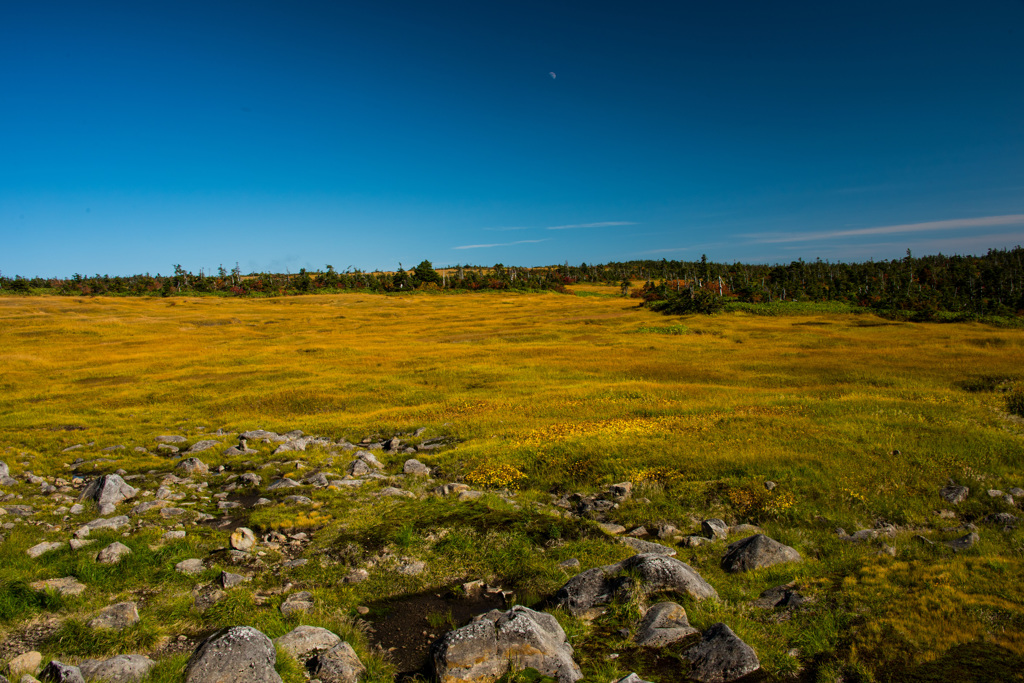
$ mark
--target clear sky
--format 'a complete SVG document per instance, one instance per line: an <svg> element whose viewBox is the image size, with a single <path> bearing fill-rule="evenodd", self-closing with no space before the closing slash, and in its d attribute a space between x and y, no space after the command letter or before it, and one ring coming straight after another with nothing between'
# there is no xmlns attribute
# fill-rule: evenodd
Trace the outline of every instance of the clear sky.
<svg viewBox="0 0 1024 683"><path fill-rule="evenodd" d="M0 0L0 272L30 276L171 272L175 263L195 271L239 264L242 270L393 269L400 263L538 265L652 258L761 262L887 259L913 253L972 253L1024 244L1024 2L1017 0L706 1L363 0L246 2Z"/></svg>

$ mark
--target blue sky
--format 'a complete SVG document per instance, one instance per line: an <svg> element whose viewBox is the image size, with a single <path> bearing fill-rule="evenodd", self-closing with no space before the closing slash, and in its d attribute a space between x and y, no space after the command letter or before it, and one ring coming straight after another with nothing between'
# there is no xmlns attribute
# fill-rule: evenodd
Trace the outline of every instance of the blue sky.
<svg viewBox="0 0 1024 683"><path fill-rule="evenodd" d="M244 270L393 269L400 263L536 265L653 258L762 262L887 259L913 253L977 253L1024 243L1024 4L1021 0L861 2L601 2L387 2L190 2L0 2L0 270L5 275L122 274L239 266Z"/></svg>

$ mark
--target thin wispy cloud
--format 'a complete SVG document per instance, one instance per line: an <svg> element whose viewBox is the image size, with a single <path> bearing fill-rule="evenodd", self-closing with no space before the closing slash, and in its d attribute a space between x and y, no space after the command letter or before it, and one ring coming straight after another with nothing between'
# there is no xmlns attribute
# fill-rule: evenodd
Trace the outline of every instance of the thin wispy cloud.
<svg viewBox="0 0 1024 683"><path fill-rule="evenodd" d="M881 226L861 229L781 234L749 234L745 237L752 237L754 242L766 244L802 242L872 235L884 235L953 230L971 228L1001 226L1024 225L1024 214L969 218L898 225Z"/></svg>
<svg viewBox="0 0 1024 683"><path fill-rule="evenodd" d="M520 244L537 243L547 241L547 239L538 239L534 240L522 240L505 243L479 244L471 245L465 245L453 247L453 249L460 250L486 248L502 247L518 245Z"/></svg>
<svg viewBox="0 0 1024 683"><path fill-rule="evenodd" d="M634 222L616 221L610 221L608 222L600 222L580 224L573 224L547 227L546 230L560 230L569 229L592 228L619 226L638 225Z"/></svg>

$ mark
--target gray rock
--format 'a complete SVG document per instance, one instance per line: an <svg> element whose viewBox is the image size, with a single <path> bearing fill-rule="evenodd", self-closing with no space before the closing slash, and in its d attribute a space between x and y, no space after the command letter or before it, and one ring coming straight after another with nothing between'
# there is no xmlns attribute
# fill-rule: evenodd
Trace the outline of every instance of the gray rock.
<svg viewBox="0 0 1024 683"><path fill-rule="evenodd" d="M183 530L173 530L167 532L163 534L162 539L167 542L175 540L180 540L186 538L186 532Z"/></svg>
<svg viewBox="0 0 1024 683"><path fill-rule="evenodd" d="M300 625L288 633L274 640L275 645L297 660L301 661L311 653L318 651L327 651L342 642L340 637L327 629L323 628L305 625Z"/></svg>
<svg viewBox="0 0 1024 683"><path fill-rule="evenodd" d="M82 673L78 667L65 664L54 658L42 671L39 677L40 681L48 683L85 683Z"/></svg>
<svg viewBox="0 0 1024 683"><path fill-rule="evenodd" d="M693 636L699 635L699 631L689 625L688 618L684 608L676 603L672 602L663 602L654 605L647 611L637 630L635 640L638 645L645 647L662 647L682 641Z"/></svg>
<svg viewBox="0 0 1024 683"><path fill-rule="evenodd" d="M940 497L947 502L953 504L959 503L966 499L969 494L969 488L964 486L950 485L942 488L939 492Z"/></svg>
<svg viewBox="0 0 1024 683"><path fill-rule="evenodd" d="M311 593L307 591L302 591L288 596L280 606L281 613L285 616L289 616L293 614L308 612L314 607L314 599Z"/></svg>
<svg viewBox="0 0 1024 683"><path fill-rule="evenodd" d="M194 457L190 457L179 462L175 469L180 470L190 476L194 474L199 475L204 475L209 473L209 467L199 459Z"/></svg>
<svg viewBox="0 0 1024 683"><path fill-rule="evenodd" d="M73 534L78 538L84 538L89 536L92 531L105 530L118 530L131 524L128 517L123 515L107 518L99 518L92 520L81 527Z"/></svg>
<svg viewBox="0 0 1024 683"><path fill-rule="evenodd" d="M275 672L276 652L271 640L255 628L243 626L236 626L217 631L202 642L195 651L186 666L185 683L227 683L231 682L260 683L282 683L282 678Z"/></svg>
<svg viewBox="0 0 1024 683"><path fill-rule="evenodd" d="M979 534L975 532L971 532L971 533L951 541L946 542L945 545L957 551L967 550L980 540Z"/></svg>
<svg viewBox="0 0 1024 683"><path fill-rule="evenodd" d="M279 443L289 440L287 436L283 436L275 432L260 429L258 430L253 430L242 433L240 436L248 440L266 440Z"/></svg>
<svg viewBox="0 0 1024 683"><path fill-rule="evenodd" d="M283 502L288 503L295 505L310 505L313 503L312 499L306 496L298 495L290 495L283 498Z"/></svg>
<svg viewBox="0 0 1024 683"><path fill-rule="evenodd" d="M242 575L225 571L222 572L219 578L221 585L226 589L234 587L246 581L246 577Z"/></svg>
<svg viewBox="0 0 1024 683"><path fill-rule="evenodd" d="M622 500L628 499L631 495L633 487L632 482L627 481L616 484L608 485L607 490L608 494L614 498Z"/></svg>
<svg viewBox="0 0 1024 683"><path fill-rule="evenodd" d="M1002 512L990 515L985 519L990 523L1006 527L1011 527L1016 526L1018 519L1015 515L1009 513Z"/></svg>
<svg viewBox="0 0 1024 683"><path fill-rule="evenodd" d="M492 680L501 676L512 666L518 669L533 668L543 675L553 677L560 683L573 683L583 677L579 668L572 658L572 648L566 641L565 633L553 616L520 606L516 606L504 613L494 610L468 625L445 634L432 648L432 657L440 683L448 683Z"/></svg>
<svg viewBox="0 0 1024 683"><path fill-rule="evenodd" d="M111 514L114 510L116 505L137 495L138 491L129 485L118 474L111 474L102 476L91 481L79 498L79 502L86 500L95 500L99 506L100 514Z"/></svg>
<svg viewBox="0 0 1024 683"><path fill-rule="evenodd" d="M598 522L597 525L601 530L610 535L617 535L622 534L626 531L626 527L613 523L604 523Z"/></svg>
<svg viewBox="0 0 1024 683"><path fill-rule="evenodd" d="M283 478L275 481L267 487L267 490L277 490L287 488L292 488L301 486L298 482L289 478Z"/></svg>
<svg viewBox="0 0 1024 683"><path fill-rule="evenodd" d="M187 441L186 437L179 435L162 435L155 438L157 443L176 444L184 443Z"/></svg>
<svg viewBox="0 0 1024 683"><path fill-rule="evenodd" d="M754 650L733 633L729 627L723 623L716 623L707 629L700 643L684 652L683 656L691 662L690 678L703 683L724 683L735 680L752 673L760 668L760 663Z"/></svg>
<svg viewBox="0 0 1024 683"><path fill-rule="evenodd" d="M37 581L30 584L30 587L35 590L53 590L63 596L75 596L79 595L85 590L86 586L75 579L74 577L69 576L67 577Z"/></svg>
<svg viewBox="0 0 1024 683"><path fill-rule="evenodd" d="M764 481L764 486L768 491L772 491L777 485L774 481L768 480Z"/></svg>
<svg viewBox="0 0 1024 683"><path fill-rule="evenodd" d="M211 449L220 445L220 442L216 440L202 440L197 442L186 450L187 453L197 453Z"/></svg>
<svg viewBox="0 0 1024 683"><path fill-rule="evenodd" d="M302 483L317 488L325 488L329 485L329 481L325 473L319 472L310 475L301 481Z"/></svg>
<svg viewBox="0 0 1024 683"><path fill-rule="evenodd" d="M115 542L100 550L97 556L96 561L101 564L115 564L123 557L131 553L131 549L125 545L119 542Z"/></svg>
<svg viewBox="0 0 1024 683"><path fill-rule="evenodd" d="M256 546L256 539L254 534L251 529L244 527L239 527L231 534L229 540L231 548L245 552L251 551Z"/></svg>
<svg viewBox="0 0 1024 683"><path fill-rule="evenodd" d="M641 678L634 672L633 672L615 682L616 683L649 683L649 682Z"/></svg>
<svg viewBox="0 0 1024 683"><path fill-rule="evenodd" d="M87 660L79 664L79 669L86 680L99 680L109 683L137 683L147 676L155 663L151 658L133 653L132 655L120 655L104 660Z"/></svg>
<svg viewBox="0 0 1024 683"><path fill-rule="evenodd" d="M767 589L761 593L758 599L752 602L753 606L765 609L774 608L788 608L797 607L803 604L807 599L800 595L794 582Z"/></svg>
<svg viewBox="0 0 1024 683"><path fill-rule="evenodd" d="M102 609L95 618L88 623L90 627L96 629L106 629L121 630L140 621L136 603L130 601L115 604Z"/></svg>
<svg viewBox="0 0 1024 683"><path fill-rule="evenodd" d="M48 552L59 549L64 547L64 543L58 542L42 542L27 549L25 554L34 559Z"/></svg>
<svg viewBox="0 0 1024 683"><path fill-rule="evenodd" d="M420 476L430 476L430 469L417 459L407 459L403 466L403 473L407 475Z"/></svg>
<svg viewBox="0 0 1024 683"><path fill-rule="evenodd" d="M803 559L796 550L780 543L762 534L758 534L730 544L721 562L722 569L728 572L733 573L771 566L781 563L790 562L798 562Z"/></svg>
<svg viewBox="0 0 1024 683"><path fill-rule="evenodd" d="M680 545L691 548L700 546L711 542L711 540L703 536L690 535L685 537L680 540Z"/></svg>
<svg viewBox="0 0 1024 683"><path fill-rule="evenodd" d="M249 472L241 474L238 480L242 485L251 486L258 486L262 483L262 478L254 473Z"/></svg>
<svg viewBox="0 0 1024 683"><path fill-rule="evenodd" d="M355 584L363 582L369 578L369 574L367 570L360 568L351 571L342 579L343 583L350 584Z"/></svg>
<svg viewBox="0 0 1024 683"><path fill-rule="evenodd" d="M387 497L400 497L413 498L416 496L413 492L395 487L389 486L382 489L379 493L380 496Z"/></svg>
<svg viewBox="0 0 1024 683"><path fill-rule="evenodd" d="M194 589L192 593L194 597L193 603L193 607L200 612L204 611L226 597L227 593L213 586L205 586L205 587Z"/></svg>
<svg viewBox="0 0 1024 683"><path fill-rule="evenodd" d="M607 604L614 596L627 594L635 581L639 583L637 587L644 595L664 591L673 591L686 594L698 600L717 596L717 592L690 566L674 558L645 552L626 559L616 564L587 570L570 579L555 595L556 604L563 606L572 614L576 616L585 614L597 606Z"/></svg>
<svg viewBox="0 0 1024 683"><path fill-rule="evenodd" d="M202 560L197 558L192 558L181 561L175 565L175 570L181 573L190 574L197 574L203 572L205 568Z"/></svg>
<svg viewBox="0 0 1024 683"><path fill-rule="evenodd" d="M713 540L725 539L728 535L728 526L722 519L713 518L702 521L701 528L702 535L706 538Z"/></svg>
<svg viewBox="0 0 1024 683"><path fill-rule="evenodd" d="M647 541L627 536L625 537L620 537L620 542L634 549L639 553L653 553L673 557L677 555L677 551L673 548L657 543Z"/></svg>
<svg viewBox="0 0 1024 683"><path fill-rule="evenodd" d="M578 569L581 565L580 560L576 558L570 558L558 563L558 566L564 569Z"/></svg>
<svg viewBox="0 0 1024 683"><path fill-rule="evenodd" d="M1009 495L1016 497L1024 497L1024 489L1018 487L1014 487L1009 490Z"/></svg>
<svg viewBox="0 0 1024 683"><path fill-rule="evenodd" d="M16 480L11 477L10 474L8 465L4 462L0 460L0 484L4 485L9 486L16 484Z"/></svg>
<svg viewBox="0 0 1024 683"><path fill-rule="evenodd" d="M17 516L25 517L35 515L35 511L33 507L28 505L6 505L5 508L8 513Z"/></svg>
<svg viewBox="0 0 1024 683"><path fill-rule="evenodd" d="M314 676L323 683L356 683L367 670L359 659L352 647L346 642L342 641L331 648L317 655L313 669Z"/></svg>
<svg viewBox="0 0 1024 683"><path fill-rule="evenodd" d="M407 576L416 576L422 574L426 569L426 564L421 561L409 561L398 566L396 570L399 574Z"/></svg>

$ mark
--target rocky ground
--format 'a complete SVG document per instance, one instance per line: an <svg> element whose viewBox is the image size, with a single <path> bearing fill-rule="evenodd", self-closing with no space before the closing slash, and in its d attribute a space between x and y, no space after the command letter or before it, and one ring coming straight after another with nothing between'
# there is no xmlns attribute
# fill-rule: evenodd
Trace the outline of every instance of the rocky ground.
<svg viewBox="0 0 1024 683"><path fill-rule="evenodd" d="M84 444L67 448L61 474L34 474L30 460L0 463L3 548L18 555L11 570L38 578L26 584L8 583L6 600L34 606L21 620L14 606L0 635L0 652L9 681L182 680L193 683L282 681L282 675L331 683L405 676L435 677L441 681L490 681L526 668L562 683L577 681L584 676L563 625L596 619L610 609L635 609L634 620L616 637L648 653L670 648L678 656L662 680L731 681L763 678L758 654L722 621L701 630L692 627L682 604L721 599L715 587L677 556L680 549L721 543L721 570L738 573L803 561L801 553L747 524L729 525L721 519L703 519L688 534L664 522L628 529L613 522L614 512L625 501L637 502L631 482L621 482L596 493L553 496L542 502L520 500L515 492L501 491L497 497L514 512L528 505L531 514L595 525L602 543L615 545L622 560L585 569L573 556L559 563L567 578L560 590L523 606L511 590L453 574L432 580L445 588L414 594L380 588L382 599L364 604L334 603L323 592L335 586L387 585L430 574L430 560L398 547L362 548L317 538L326 523L318 515L343 500L351 514L379 499L413 499L439 505L478 500L489 494L447 477L429 464L433 452L454 447L449 440L419 432L356 442L257 430L240 434L212 433L207 439L165 434L142 446ZM798 583L788 582L767 589L749 607L785 614L815 601ZM886 541L904 530L883 526L836 534L846 542L876 544L880 553L896 553ZM921 544L945 543L951 553L968 549L980 539L978 526L950 526L952 538L940 542L919 534ZM937 501L952 508L971 494L968 488L951 484L937 493ZM131 473L125 467L141 454L165 457L163 468ZM1014 528L1017 516L1003 511L984 520L992 528ZM1012 509L1024 490L982 492ZM351 627L331 629L300 622L321 620L326 610ZM272 640L253 624L273 623L282 634ZM173 618L172 602L190 615L215 615L210 622L194 616ZM374 523L394 532L388 518ZM635 673L620 680L640 682Z"/></svg>

